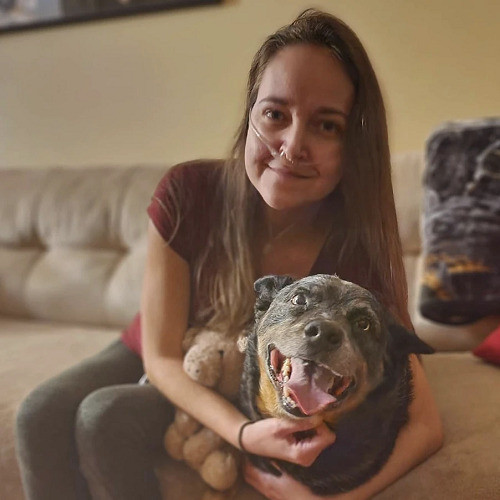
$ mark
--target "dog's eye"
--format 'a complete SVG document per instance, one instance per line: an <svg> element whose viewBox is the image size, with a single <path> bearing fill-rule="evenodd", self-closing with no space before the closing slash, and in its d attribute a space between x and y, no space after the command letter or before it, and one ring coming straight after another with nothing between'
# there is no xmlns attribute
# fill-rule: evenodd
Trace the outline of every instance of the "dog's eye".
<svg viewBox="0 0 500 500"><path fill-rule="evenodd" d="M291 300L292 304L300 306L304 306L307 305L307 300L304 294L300 293L295 295L294 295Z"/></svg>
<svg viewBox="0 0 500 500"><path fill-rule="evenodd" d="M356 321L356 323L357 327L364 331L368 331L371 327L371 323L368 319L364 318L362 318Z"/></svg>

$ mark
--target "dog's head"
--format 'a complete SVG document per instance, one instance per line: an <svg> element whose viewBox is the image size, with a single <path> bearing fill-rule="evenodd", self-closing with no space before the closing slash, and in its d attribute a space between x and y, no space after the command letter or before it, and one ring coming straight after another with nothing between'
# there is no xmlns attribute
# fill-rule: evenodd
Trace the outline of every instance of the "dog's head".
<svg viewBox="0 0 500 500"><path fill-rule="evenodd" d="M431 353L432 349L403 327L396 324L372 294L364 288L330 275L315 275L295 281L288 277L278 276L268 276L255 281L256 297L254 340L259 364L260 380L257 404L261 413L266 416L287 417L307 417L316 416L333 424L339 416L359 405L370 391L374 390L383 381L386 364L396 355L402 359L410 353Z"/></svg>

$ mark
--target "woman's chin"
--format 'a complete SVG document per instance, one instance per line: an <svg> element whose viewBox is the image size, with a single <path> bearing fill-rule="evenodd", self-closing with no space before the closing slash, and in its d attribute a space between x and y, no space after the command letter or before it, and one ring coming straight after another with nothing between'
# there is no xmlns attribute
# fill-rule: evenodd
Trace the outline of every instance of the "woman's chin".
<svg viewBox="0 0 500 500"><path fill-rule="evenodd" d="M287 193L282 195L273 193L261 193L261 196L265 204L270 208L277 211L284 212L288 211L299 210L307 207L314 204L314 202L310 202L306 200L298 200L297 197L291 196Z"/></svg>

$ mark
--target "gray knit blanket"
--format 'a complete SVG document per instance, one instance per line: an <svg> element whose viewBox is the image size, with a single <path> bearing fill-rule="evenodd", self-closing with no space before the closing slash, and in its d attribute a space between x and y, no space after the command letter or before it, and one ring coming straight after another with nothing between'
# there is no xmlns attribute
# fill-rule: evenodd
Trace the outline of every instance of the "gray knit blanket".
<svg viewBox="0 0 500 500"><path fill-rule="evenodd" d="M500 314L500 117L478 120L445 123L429 137L426 147L426 170L424 178L425 199L423 229L425 267L420 296L420 310L423 316L435 321L448 324L464 324L492 314Z"/></svg>

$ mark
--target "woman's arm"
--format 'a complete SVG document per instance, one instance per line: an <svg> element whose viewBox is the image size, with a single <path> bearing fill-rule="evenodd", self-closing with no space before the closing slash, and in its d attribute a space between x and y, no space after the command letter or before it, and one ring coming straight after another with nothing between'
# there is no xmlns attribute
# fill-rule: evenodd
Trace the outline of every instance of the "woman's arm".
<svg viewBox="0 0 500 500"><path fill-rule="evenodd" d="M238 447L238 435L241 425L248 420L245 416L223 397L211 390L193 381L184 371L182 365L183 356L182 341L188 326L188 320L190 300L190 272L188 263L167 245L154 226L150 221L148 229L148 246L141 304L141 324L143 339L143 354L145 369L149 379L168 399L233 445ZM312 463L320 452L334 440L333 435L322 428L315 438L298 444L292 437L292 433L318 426L309 422L290 423L279 419L267 419L253 424L245 429L245 445L248 450L261 455L270 456L306 465Z"/></svg>
<svg viewBox="0 0 500 500"><path fill-rule="evenodd" d="M149 379L174 404L193 416L206 426L214 430L233 445L237 445L235 439L239 428L247 419L222 397L193 381L184 371L182 367L183 356L182 341L187 328L190 302L190 273L188 263L169 247L157 231L154 225L150 222L148 230L148 246L141 304L141 324L143 339L143 353L145 369Z"/></svg>
<svg viewBox="0 0 500 500"><path fill-rule="evenodd" d="M411 355L410 359L413 376L414 392L415 397L409 408L409 422L402 429L396 441L395 447L389 459L380 472L364 484L356 489L344 494L329 496L316 496L303 486L288 476L276 477L262 472L249 465L245 468L245 476L248 482L268 498L274 500L294 498L300 498L306 500L332 499L339 500L363 500L368 499L380 492L435 452L442 446L443 438L441 420L421 363L415 355ZM300 496L292 496L300 493Z"/></svg>

